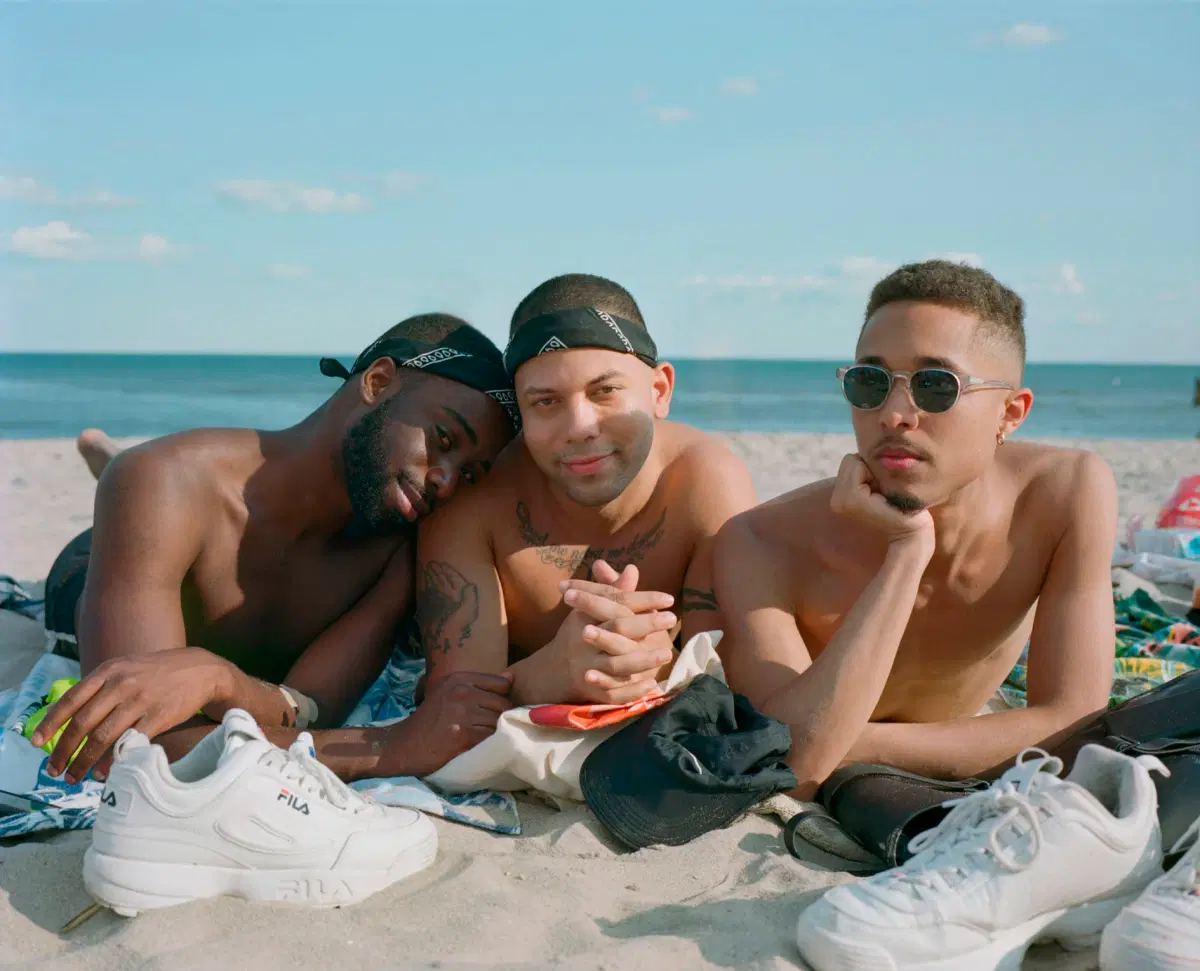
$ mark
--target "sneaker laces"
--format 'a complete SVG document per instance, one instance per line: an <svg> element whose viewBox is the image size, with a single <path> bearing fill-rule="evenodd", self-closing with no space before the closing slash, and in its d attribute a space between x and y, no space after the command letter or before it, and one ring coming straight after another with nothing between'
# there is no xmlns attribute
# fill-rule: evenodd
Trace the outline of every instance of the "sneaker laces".
<svg viewBox="0 0 1200 971"><path fill-rule="evenodd" d="M329 803L339 810L349 811L357 814L369 809L374 804L348 786L315 757L312 735L303 731L287 750L275 748L265 756L264 761L274 766L298 790L315 796Z"/></svg>
<svg viewBox="0 0 1200 971"><path fill-rule="evenodd" d="M1046 810L1034 802L1052 779L1056 780L1063 767L1062 760L1036 748L1027 748L1018 755L1015 768L1023 769L1014 782L1011 770L985 790L944 802L952 810L937 826L914 837L909 846L917 872L893 871L896 876L907 880L917 890L937 891L951 889L956 882L951 877L965 878L968 870L960 864L946 868L939 862L964 844L977 843L984 826L990 822L984 844L967 848L965 854L988 855L1009 872L1018 872L1029 867L1040 851L1043 843L1041 816ZM1021 819L1027 824L1030 842L1028 859L1022 860L1002 845L1001 836Z"/></svg>

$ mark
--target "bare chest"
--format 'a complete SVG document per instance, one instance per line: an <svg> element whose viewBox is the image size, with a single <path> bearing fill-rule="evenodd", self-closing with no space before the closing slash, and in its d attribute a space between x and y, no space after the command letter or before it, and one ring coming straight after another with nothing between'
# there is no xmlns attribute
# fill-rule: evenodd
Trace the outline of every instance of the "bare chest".
<svg viewBox="0 0 1200 971"><path fill-rule="evenodd" d="M874 714L875 720L942 720L976 713L1008 674L1028 639L1044 567L1036 555L1018 556L998 549L997 553L938 576L931 568L924 577L883 694ZM874 571L857 563L853 568L826 570L811 578L799 600L798 624L814 656L824 649L873 577Z"/></svg>
<svg viewBox="0 0 1200 971"><path fill-rule="evenodd" d="M694 540L689 530L664 507L645 510L618 533L601 538L546 520L522 502L517 504L512 523L496 533L498 571L504 598L510 643L515 656L528 656L551 640L568 613L557 585L568 578L592 579L592 566L600 559L619 572L632 563L639 571L638 589L664 591L679 597Z"/></svg>
<svg viewBox="0 0 1200 971"><path fill-rule="evenodd" d="M320 634L335 622L375 583L397 544L394 538L332 544L286 541L250 527L243 533L233 527L211 540L184 584L183 605L189 643L200 645L232 661L251 674L277 680Z"/></svg>

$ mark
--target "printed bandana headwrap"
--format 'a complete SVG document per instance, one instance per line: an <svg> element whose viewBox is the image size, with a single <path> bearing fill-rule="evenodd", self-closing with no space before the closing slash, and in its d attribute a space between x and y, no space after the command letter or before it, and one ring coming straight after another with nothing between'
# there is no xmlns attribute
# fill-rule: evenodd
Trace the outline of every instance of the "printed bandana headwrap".
<svg viewBox="0 0 1200 971"><path fill-rule="evenodd" d="M411 337L395 336L380 338L360 354L348 371L336 358L321 358L320 371L327 376L345 379L363 371L381 357L390 357L398 366L414 368L459 382L484 393L498 402L503 408L515 431L520 432L521 422L513 388L505 369L500 351L485 335L470 325L464 323L434 340L422 340Z"/></svg>
<svg viewBox="0 0 1200 971"><path fill-rule="evenodd" d="M591 307L579 307L554 311L534 317L520 325L504 350L504 364L510 378L528 360L547 352L575 348L601 348L635 355L650 367L657 366L657 348L645 328L631 321Z"/></svg>

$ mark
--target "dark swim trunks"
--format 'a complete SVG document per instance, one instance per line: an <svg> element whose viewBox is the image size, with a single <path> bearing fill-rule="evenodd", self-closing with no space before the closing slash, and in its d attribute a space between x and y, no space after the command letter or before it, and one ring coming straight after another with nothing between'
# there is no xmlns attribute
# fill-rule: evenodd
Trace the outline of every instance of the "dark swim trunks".
<svg viewBox="0 0 1200 971"><path fill-rule="evenodd" d="M76 642L75 615L78 602L84 589L90 556L92 529L88 528L68 543L50 569L45 588L45 629L57 638L53 653L78 660L78 646Z"/></svg>

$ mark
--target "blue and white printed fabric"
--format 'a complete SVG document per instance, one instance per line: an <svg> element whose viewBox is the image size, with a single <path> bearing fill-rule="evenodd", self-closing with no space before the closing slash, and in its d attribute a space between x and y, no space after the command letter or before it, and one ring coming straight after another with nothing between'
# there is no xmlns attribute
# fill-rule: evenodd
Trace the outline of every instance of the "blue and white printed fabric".
<svg viewBox="0 0 1200 971"><path fill-rule="evenodd" d="M26 718L40 708L53 680L79 676L78 662L50 653L42 655L19 687L0 693L0 819L0 838L12 838L45 831L85 829L93 825L103 786L89 776L75 785L46 774L47 753L33 746L21 733ZM441 795L415 777L362 780L352 786L387 805L411 807L449 820L512 836L521 832L516 801L511 794L485 791L453 795ZM397 650L385 669L346 721L347 726L387 725L406 717L414 710L415 689L424 667L423 660L409 658Z"/></svg>

